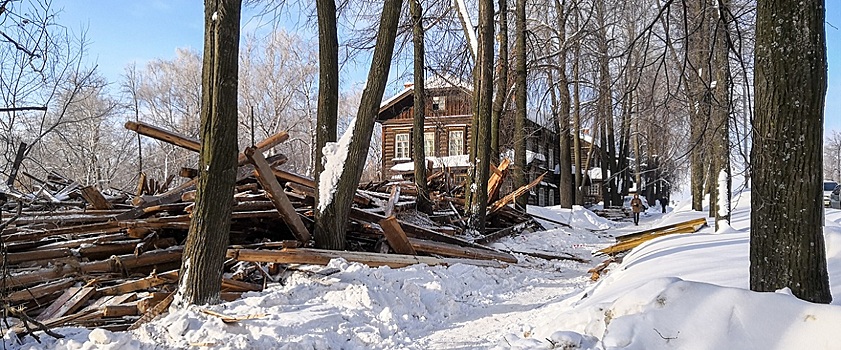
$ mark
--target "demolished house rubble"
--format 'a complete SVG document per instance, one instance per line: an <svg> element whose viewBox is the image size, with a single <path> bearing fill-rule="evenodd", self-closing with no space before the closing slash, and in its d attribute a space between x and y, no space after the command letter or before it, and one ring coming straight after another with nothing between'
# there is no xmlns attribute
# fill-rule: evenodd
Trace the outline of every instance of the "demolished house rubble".
<svg viewBox="0 0 841 350"><path fill-rule="evenodd" d="M135 193L106 197L97 187L84 186L53 172L45 181L24 173L40 186L34 193L24 193L12 186L0 189L3 199L2 228L4 317L16 321L9 330L20 336L61 326L101 327L110 330L125 330L150 320L167 309L177 288L178 272L193 207L197 170L185 168L180 172L183 182L171 177L158 181L140 174ZM518 262L514 255L482 245L498 238L538 228L539 224L529 215L508 205L518 195L528 192L536 181L489 204L488 229L477 236L466 236L462 189L444 169L427 177L435 209L431 215L418 214L414 209L416 189L412 183L386 181L361 185L357 191L346 236L348 251L316 250L311 239L315 185L312 179L283 170L285 155L264 157L263 153L288 139L286 132L279 132L239 155L230 237L221 297L230 301L249 291L260 291L269 283L277 282L299 264L325 264L336 257L373 266L401 267L420 263L431 265L460 263L496 267ZM140 134L198 152L199 141L151 125L129 122L126 127ZM494 199L510 162L506 160L492 171L489 187ZM553 258L580 259L570 256Z"/></svg>

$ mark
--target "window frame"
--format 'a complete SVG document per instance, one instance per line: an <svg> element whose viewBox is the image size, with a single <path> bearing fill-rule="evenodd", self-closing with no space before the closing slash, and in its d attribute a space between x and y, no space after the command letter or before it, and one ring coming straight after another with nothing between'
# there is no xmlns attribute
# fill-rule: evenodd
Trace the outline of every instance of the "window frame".
<svg viewBox="0 0 841 350"><path fill-rule="evenodd" d="M465 152L465 144L464 137L465 131L462 129L449 129L448 132L448 156L454 156L467 154ZM454 154L453 149L453 142L457 140L459 145L460 149L458 153ZM461 135L458 137L453 137L454 132Z"/></svg>
<svg viewBox="0 0 841 350"><path fill-rule="evenodd" d="M401 159L399 160L411 159L410 152L410 133L399 132L401 133L395 133L394 140L394 159ZM404 150L405 152L404 156L401 157L401 150ZM405 136L405 140L400 140L401 136ZM406 146L401 147L400 144L404 144Z"/></svg>

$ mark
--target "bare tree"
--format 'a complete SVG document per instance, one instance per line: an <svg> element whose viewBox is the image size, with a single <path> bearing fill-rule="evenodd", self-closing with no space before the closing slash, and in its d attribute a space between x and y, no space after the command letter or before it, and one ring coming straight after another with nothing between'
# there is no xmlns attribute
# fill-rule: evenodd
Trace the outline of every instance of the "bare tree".
<svg viewBox="0 0 841 350"><path fill-rule="evenodd" d="M316 4L318 23L319 51L319 88L315 151L315 178L317 184L324 169L322 149L329 142L335 142L337 137L337 125L339 90L338 84L339 80L338 37L336 21L337 17L336 5L334 0L318 0ZM333 234L323 230L316 230L314 238L317 246L329 249L336 249L340 247L335 239L329 237ZM316 211L315 215L316 221L320 221L321 211ZM316 196L316 206L320 197Z"/></svg>
<svg viewBox="0 0 841 350"><path fill-rule="evenodd" d="M344 249L347 220L351 207L353 197L363 170L375 121L390 69L402 0L386 0L383 6L381 19L367 84L362 96L356 120L350 131L352 135L350 139L344 164L334 164L333 166L341 167L340 175L336 178L327 179L322 178L319 183L320 198L328 197L332 200L319 202L320 215L315 226L316 235L330 239L328 246Z"/></svg>
<svg viewBox="0 0 841 350"><path fill-rule="evenodd" d="M179 288L176 297L180 303L191 304L218 303L221 289L222 268L229 237L231 210L236 173L237 151L237 112L238 64L241 0L205 0L205 13L204 58L202 68L201 148L195 210L191 221L179 276Z"/></svg>
<svg viewBox="0 0 841 350"><path fill-rule="evenodd" d="M432 205L427 187L426 174L426 158L424 146L425 96L424 43L423 10L419 0L410 0L410 10L412 19L414 51L414 95L412 139L414 166L414 181L418 192L416 201L418 210L422 212L432 214Z"/></svg>

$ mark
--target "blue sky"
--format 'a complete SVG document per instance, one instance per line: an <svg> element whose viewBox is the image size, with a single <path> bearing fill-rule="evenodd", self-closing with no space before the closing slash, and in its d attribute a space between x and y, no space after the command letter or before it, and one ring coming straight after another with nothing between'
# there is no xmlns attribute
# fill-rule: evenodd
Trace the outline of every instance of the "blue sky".
<svg viewBox="0 0 841 350"><path fill-rule="evenodd" d="M170 59L174 57L176 48L190 47L200 51L202 46L203 24L203 2L198 0L107 1L103 0L57 0L52 4L57 8L64 8L58 20L76 33L83 27L87 29L87 37L90 42L88 57L89 62L98 64L102 74L111 81L116 81L130 62L136 62L140 66L154 58ZM826 0L827 44L829 65L828 88L826 99L825 129L841 131L841 0ZM242 16L245 26L256 26L256 20L251 20L254 9Z"/></svg>

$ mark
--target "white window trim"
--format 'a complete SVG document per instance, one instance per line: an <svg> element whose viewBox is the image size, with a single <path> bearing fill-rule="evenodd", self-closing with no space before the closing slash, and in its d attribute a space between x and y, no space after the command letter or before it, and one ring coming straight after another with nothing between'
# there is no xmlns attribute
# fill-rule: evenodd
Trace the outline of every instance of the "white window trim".
<svg viewBox="0 0 841 350"><path fill-rule="evenodd" d="M406 160L411 159L409 152L410 148L410 144L409 133L396 133L394 140L394 160ZM403 157L400 153L400 148L398 145L401 143L405 143L405 150L406 154ZM405 134L406 140L404 141L399 141L400 136L404 136Z"/></svg>

